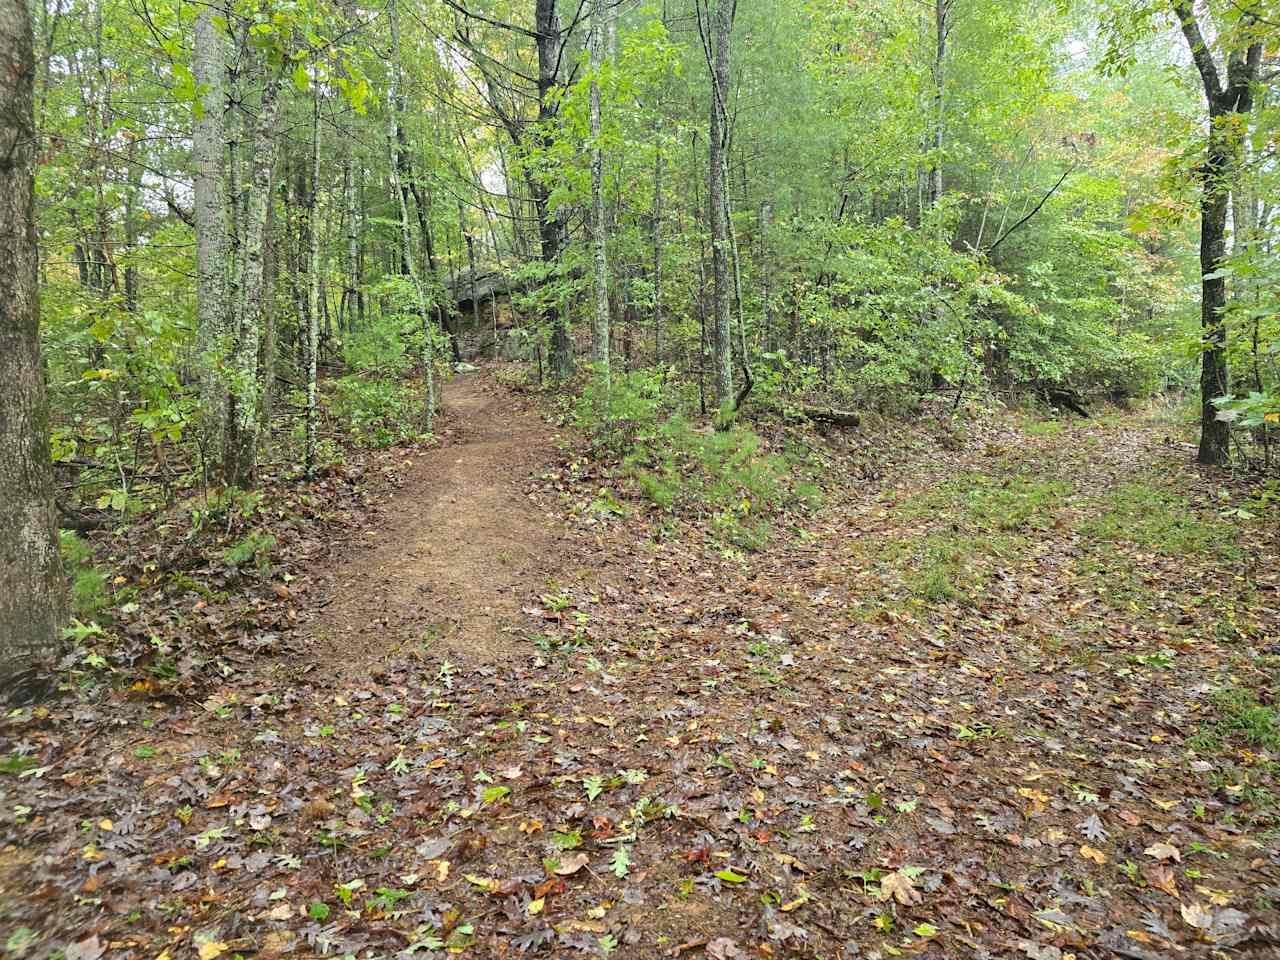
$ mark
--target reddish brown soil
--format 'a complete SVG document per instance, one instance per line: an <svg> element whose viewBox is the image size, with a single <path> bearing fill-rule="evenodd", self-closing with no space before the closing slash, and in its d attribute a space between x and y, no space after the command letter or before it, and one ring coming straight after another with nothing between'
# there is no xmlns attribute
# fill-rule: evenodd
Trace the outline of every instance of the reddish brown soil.
<svg viewBox="0 0 1280 960"><path fill-rule="evenodd" d="M491 383L466 374L445 385L444 416L461 440L414 459L406 482L386 507L379 528L362 549L325 575L320 590L328 594L308 631L333 662L364 670L410 644L442 645L446 656L472 662L492 662L512 656L518 648L510 633L524 598L535 593L550 573L547 559L555 553L557 527L530 499L527 492L532 475L554 455L553 431L535 412L520 408L513 394L496 392Z"/></svg>

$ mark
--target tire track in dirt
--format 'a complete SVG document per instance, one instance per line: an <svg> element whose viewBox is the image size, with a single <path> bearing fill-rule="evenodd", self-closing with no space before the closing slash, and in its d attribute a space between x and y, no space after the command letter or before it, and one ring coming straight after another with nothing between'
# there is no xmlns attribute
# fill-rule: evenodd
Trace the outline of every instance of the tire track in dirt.
<svg viewBox="0 0 1280 960"><path fill-rule="evenodd" d="M555 572L556 543L563 536L559 528L526 494L526 481L555 456L553 431L536 413L519 408L513 396L476 373L455 378L443 388L444 415L462 439L416 458L406 484L383 509L375 543L360 549L325 577L326 600L307 630L313 640L344 671L366 670L405 646L427 641L432 649L444 646L449 657L472 664L496 662L519 654L521 648L511 630L522 604Z"/></svg>

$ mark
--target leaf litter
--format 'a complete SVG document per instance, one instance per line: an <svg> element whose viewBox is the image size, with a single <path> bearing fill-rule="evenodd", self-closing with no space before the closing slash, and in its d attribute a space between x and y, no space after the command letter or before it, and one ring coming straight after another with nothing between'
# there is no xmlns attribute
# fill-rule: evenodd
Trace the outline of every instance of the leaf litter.
<svg viewBox="0 0 1280 960"><path fill-rule="evenodd" d="M3 935L14 956L467 956L780 957L1249 955L1276 945L1280 883L1273 757L1255 744L1205 745L1218 689L1265 678L1275 642L1275 532L1231 526L1250 549L1176 554L1116 523L1131 484L1166 475L1191 494L1195 514L1212 517L1219 490L1189 469L1161 426L1130 415L1043 435L1024 434L1012 418L979 427L960 445L923 434L891 450L836 434L809 438L838 467L823 510L791 514L759 553L744 555L715 541L695 516L664 514L639 502L605 517L589 508L612 469L570 444L511 489L562 524L566 533L519 604L524 643L499 662L426 645L349 652L341 670L299 643L300 626L278 625L284 644L163 691L124 688L9 714L3 729Z"/></svg>

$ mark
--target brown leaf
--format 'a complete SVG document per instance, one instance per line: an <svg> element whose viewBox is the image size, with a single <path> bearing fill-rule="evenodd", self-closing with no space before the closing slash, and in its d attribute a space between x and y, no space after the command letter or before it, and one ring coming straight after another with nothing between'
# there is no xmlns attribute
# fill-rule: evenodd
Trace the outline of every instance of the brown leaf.
<svg viewBox="0 0 1280 960"><path fill-rule="evenodd" d="M1107 856L1101 851L1087 845L1082 845L1079 850L1081 856L1094 862L1100 865L1107 863Z"/></svg>
<svg viewBox="0 0 1280 960"><path fill-rule="evenodd" d="M1196 902L1181 905L1180 913L1185 923L1194 928L1206 931L1212 924L1212 914L1202 905Z"/></svg>
<svg viewBox="0 0 1280 960"><path fill-rule="evenodd" d="M1173 871L1170 867L1160 864L1149 866L1143 873L1150 885L1162 891L1175 898L1179 896Z"/></svg>
<svg viewBox="0 0 1280 960"><path fill-rule="evenodd" d="M900 904L907 905L919 904L922 900L922 896L914 887L911 880L906 874L896 871L883 876L880 881L879 899L884 902L895 898Z"/></svg>
<svg viewBox="0 0 1280 960"><path fill-rule="evenodd" d="M1158 860L1172 860L1180 862L1181 856L1177 848L1165 842L1158 842L1151 845L1144 850L1145 854Z"/></svg>
<svg viewBox="0 0 1280 960"><path fill-rule="evenodd" d="M588 854L579 852L566 858L555 868L554 872L560 876L568 876L576 873L586 866L589 861Z"/></svg>
<svg viewBox="0 0 1280 960"><path fill-rule="evenodd" d="M706 955L713 960L746 960L747 955L734 940L724 937L720 937L710 941L706 948Z"/></svg>

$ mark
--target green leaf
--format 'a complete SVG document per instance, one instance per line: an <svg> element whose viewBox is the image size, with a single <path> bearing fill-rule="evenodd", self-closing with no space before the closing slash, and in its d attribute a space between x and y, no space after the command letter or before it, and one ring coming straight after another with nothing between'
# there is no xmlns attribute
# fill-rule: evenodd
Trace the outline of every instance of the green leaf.
<svg viewBox="0 0 1280 960"><path fill-rule="evenodd" d="M714 876L725 882L736 884L742 883L746 881L747 877L738 873L729 867L715 872Z"/></svg>
<svg viewBox="0 0 1280 960"><path fill-rule="evenodd" d="M292 79L295 86L300 92L305 92L309 89L310 79L305 64L299 62L295 67L292 75Z"/></svg>
<svg viewBox="0 0 1280 960"><path fill-rule="evenodd" d="M329 906L322 902L315 901L309 904L307 910L307 915L311 918L323 922L329 917L331 911Z"/></svg>
<svg viewBox="0 0 1280 960"><path fill-rule="evenodd" d="M495 803L511 793L510 787L502 786L494 786L486 789L482 795L482 802L485 804Z"/></svg>
<svg viewBox="0 0 1280 960"><path fill-rule="evenodd" d="M628 848L624 846L619 846L613 855L610 861L610 867L615 876L621 879L627 876L631 863Z"/></svg>

